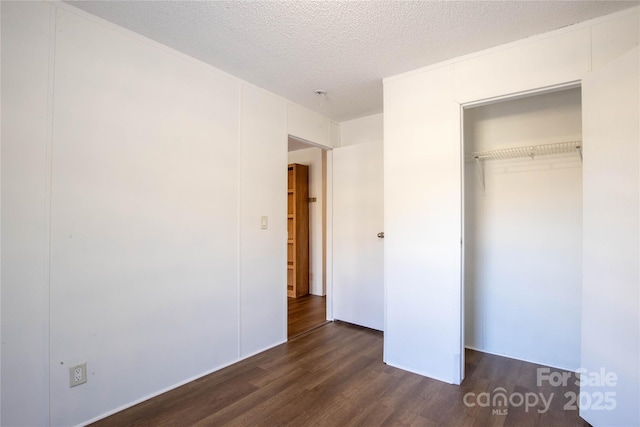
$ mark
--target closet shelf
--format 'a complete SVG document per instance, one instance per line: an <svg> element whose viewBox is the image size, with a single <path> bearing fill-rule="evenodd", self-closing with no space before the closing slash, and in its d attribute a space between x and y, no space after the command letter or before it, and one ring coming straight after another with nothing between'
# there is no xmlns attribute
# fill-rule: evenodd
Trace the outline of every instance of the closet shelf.
<svg viewBox="0 0 640 427"><path fill-rule="evenodd" d="M533 159L538 156L578 152L582 156L582 141L566 141L555 143L518 147L506 148L472 153L471 158L478 160L505 160L528 157Z"/></svg>
<svg viewBox="0 0 640 427"><path fill-rule="evenodd" d="M481 186L485 189L485 183L483 171L479 160L506 160L529 157L533 160L538 156L561 154L579 153L581 161L582 159L582 141L566 141L561 142L546 144L507 148L471 153L471 159L475 160L480 179Z"/></svg>

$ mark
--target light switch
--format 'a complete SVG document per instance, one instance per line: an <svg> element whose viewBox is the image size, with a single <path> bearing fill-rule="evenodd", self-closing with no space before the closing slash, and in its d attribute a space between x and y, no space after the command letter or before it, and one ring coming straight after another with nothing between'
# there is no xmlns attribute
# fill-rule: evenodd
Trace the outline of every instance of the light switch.
<svg viewBox="0 0 640 427"><path fill-rule="evenodd" d="M268 229L268 216L262 216L261 219L261 229Z"/></svg>

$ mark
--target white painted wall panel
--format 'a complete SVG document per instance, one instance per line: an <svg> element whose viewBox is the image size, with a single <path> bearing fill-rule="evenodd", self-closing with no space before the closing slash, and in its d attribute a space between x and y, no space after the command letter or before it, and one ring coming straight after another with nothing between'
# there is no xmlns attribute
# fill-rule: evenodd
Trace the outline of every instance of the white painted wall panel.
<svg viewBox="0 0 640 427"><path fill-rule="evenodd" d="M176 58L167 52L59 9L57 24L52 182L51 287L51 424L72 425L237 360L239 344L238 269L238 173L239 83L194 63ZM88 384L70 390L68 383L68 366L84 361L88 363Z"/></svg>
<svg viewBox="0 0 640 427"><path fill-rule="evenodd" d="M23 2L2 2L2 166L2 280L1 297L2 353L1 400L2 425L23 426L46 425L48 421L48 245L48 167L50 118L48 88L52 14L53 8L50 4Z"/></svg>
<svg viewBox="0 0 640 427"><path fill-rule="evenodd" d="M640 38L639 29L640 14L636 9L636 12L629 14L594 25L591 30L592 48L592 69L596 70L607 63L637 46Z"/></svg>
<svg viewBox="0 0 640 427"><path fill-rule="evenodd" d="M583 386L580 390L592 398L597 393L612 393L616 404L615 411L586 407L581 408L581 416L594 426L615 425L640 425L640 308L640 241L639 236L640 200L638 192L640 185L639 143L640 135L640 49L637 47L585 77L583 81L584 161L584 211L582 315L582 367L591 372L598 372L602 368L617 375L617 384L603 387Z"/></svg>
<svg viewBox="0 0 640 427"><path fill-rule="evenodd" d="M242 125L240 191L240 219L241 233L240 238L241 358L252 354L287 340L286 271L286 199L287 177L286 165L287 141L285 110L285 101L251 85L242 84ZM260 229L262 216L268 216L268 229Z"/></svg>
<svg viewBox="0 0 640 427"><path fill-rule="evenodd" d="M3 2L2 43L2 207L2 424L13 425L68 425L82 423L131 405L286 339L286 309L284 291L285 212L286 100L247 85L242 96L241 81L168 48L61 3ZM69 389L68 366L87 361L89 382L77 388ZM268 232L255 235L255 216L265 211L272 221ZM314 134L313 124L297 124L302 134ZM277 302L263 308L265 301Z"/></svg>
<svg viewBox="0 0 640 427"><path fill-rule="evenodd" d="M404 78L386 82L384 88L385 112L384 122L385 266L386 316L384 355L385 363L452 383L459 382L459 360L461 329L461 293L460 262L461 216L460 107L453 99L453 66L446 66Z"/></svg>
<svg viewBox="0 0 640 427"><path fill-rule="evenodd" d="M377 115L367 116L362 118L346 121L340 123L340 147L375 141L382 141L384 136L383 131L383 114L375 114Z"/></svg>
<svg viewBox="0 0 640 427"><path fill-rule="evenodd" d="M508 47L455 63L455 98L460 104L490 98L579 80L584 73L590 69L590 28L581 28L576 30Z"/></svg>
<svg viewBox="0 0 640 427"><path fill-rule="evenodd" d="M287 103L287 134L325 147L332 148L334 141L339 141L339 135L335 134L332 123L329 119L315 112L293 103Z"/></svg>

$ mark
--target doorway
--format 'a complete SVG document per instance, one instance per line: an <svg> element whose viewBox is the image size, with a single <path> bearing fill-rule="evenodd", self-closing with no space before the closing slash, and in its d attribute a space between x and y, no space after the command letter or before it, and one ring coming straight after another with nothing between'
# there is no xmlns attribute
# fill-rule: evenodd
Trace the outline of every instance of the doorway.
<svg viewBox="0 0 640 427"><path fill-rule="evenodd" d="M308 167L309 213L309 293L295 298L287 297L287 335L289 339L309 331L327 323L327 274L326 245L327 237L326 233L327 213L327 149L313 144L301 139L289 135L288 142L288 164L297 163Z"/></svg>
<svg viewBox="0 0 640 427"><path fill-rule="evenodd" d="M463 347L567 370L574 371L580 366L582 260L582 116L580 87L492 103L464 109L463 272L464 294L464 310Z"/></svg>

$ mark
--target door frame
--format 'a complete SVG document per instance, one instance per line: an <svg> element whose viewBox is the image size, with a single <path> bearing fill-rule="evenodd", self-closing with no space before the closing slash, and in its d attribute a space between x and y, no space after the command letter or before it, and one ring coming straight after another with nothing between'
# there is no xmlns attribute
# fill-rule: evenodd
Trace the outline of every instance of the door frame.
<svg viewBox="0 0 640 427"><path fill-rule="evenodd" d="M461 329L460 338L460 383L465 379L465 314L466 310L465 297L465 245L466 241L465 228L465 217L466 213L465 202L465 196L466 192L465 185L465 146L464 142L465 138L464 113L466 109L524 98L572 89L580 88L582 84L582 79L549 86L541 87L519 92L504 94L489 98L462 103L460 104L460 157L461 191L460 195L461 199L461 215L460 234L461 238L460 267L460 303L461 307L460 314Z"/></svg>
<svg viewBox="0 0 640 427"><path fill-rule="evenodd" d="M333 147L301 138L289 133L287 137L306 145L310 148L319 148L324 152L323 167L325 170L325 181L323 234L325 239L324 248L324 269L323 276L325 281L326 311L326 320L333 321L333 219ZM286 324L287 314L286 316L287 304L285 304L285 330L287 329Z"/></svg>

